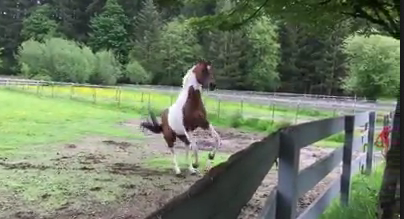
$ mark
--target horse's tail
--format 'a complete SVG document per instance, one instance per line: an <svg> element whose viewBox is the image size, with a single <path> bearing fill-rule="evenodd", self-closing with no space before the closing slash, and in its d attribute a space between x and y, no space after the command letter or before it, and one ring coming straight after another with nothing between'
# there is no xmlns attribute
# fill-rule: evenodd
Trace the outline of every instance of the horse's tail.
<svg viewBox="0 0 404 219"><path fill-rule="evenodd" d="M158 123L156 117L152 111L149 111L149 112L152 122L143 122L139 125L142 125L140 126L147 129L151 131L152 132L157 134L162 132L162 125Z"/></svg>

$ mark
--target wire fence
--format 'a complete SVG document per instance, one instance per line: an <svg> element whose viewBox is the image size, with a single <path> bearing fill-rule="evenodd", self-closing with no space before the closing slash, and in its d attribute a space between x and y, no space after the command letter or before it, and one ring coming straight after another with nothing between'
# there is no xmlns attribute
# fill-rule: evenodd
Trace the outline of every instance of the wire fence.
<svg viewBox="0 0 404 219"><path fill-rule="evenodd" d="M150 108L157 110L163 110L171 105L175 102L179 89L163 90L132 86L104 86L94 85L43 81L20 79L2 79L0 82L5 88L27 92L40 96L46 96L56 98L64 98L124 108L134 109L140 113L145 113ZM206 108L210 116L219 119L232 119L236 118L255 119L275 121L283 121L293 124L315 120L323 118L355 113L363 110L354 106L348 109L343 107L325 108L319 108L307 106L304 101L295 100L291 102L287 101L280 103L282 101L265 98L259 98L247 96L208 92L203 94L203 100Z"/></svg>

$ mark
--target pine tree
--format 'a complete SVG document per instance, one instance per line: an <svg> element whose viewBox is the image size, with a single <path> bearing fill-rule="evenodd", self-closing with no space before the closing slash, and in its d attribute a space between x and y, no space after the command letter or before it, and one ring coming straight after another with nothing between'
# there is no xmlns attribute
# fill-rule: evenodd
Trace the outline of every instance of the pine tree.
<svg viewBox="0 0 404 219"><path fill-rule="evenodd" d="M280 46L278 42L278 38L276 26L274 25L272 20L268 17L262 17L251 24L247 30L248 32L248 39L250 46L247 50L248 58L248 71L246 74L246 83L247 87L254 88L254 90L265 91L272 91L279 87L279 75L277 71L277 67L279 62L279 52Z"/></svg>
<svg viewBox="0 0 404 219"><path fill-rule="evenodd" d="M287 24L284 22L279 25L278 31L279 35L280 51L280 62L277 68L281 82L281 90L289 92L294 92L296 84L299 80L296 65L295 67L296 54L298 50L297 43L297 27L292 26Z"/></svg>
<svg viewBox="0 0 404 219"><path fill-rule="evenodd" d="M159 59L159 40L161 32L162 23L160 15L153 1L154 0L144 0L142 8L138 14L135 18L135 29L133 39L134 43L134 47L131 52L131 56L138 61L145 69L145 70L153 75L153 79L152 82L155 83L159 81L158 72L160 71L161 67Z"/></svg>
<svg viewBox="0 0 404 219"><path fill-rule="evenodd" d="M51 8L49 4L44 4L46 5L41 5L36 8L32 14L23 20L23 25L21 33L23 40L33 39L37 41L42 42L46 37L57 36L56 31L58 24L53 20L49 18L53 15L52 14Z"/></svg>
<svg viewBox="0 0 404 219"><path fill-rule="evenodd" d="M122 8L118 3L117 0L107 0L107 1L103 9L102 13L92 18L90 22L90 26L92 30L89 40L89 44L95 51L99 51L103 49L108 50L112 50L119 59L121 63L127 62L127 58L129 42L129 37L126 28L129 22Z"/></svg>
<svg viewBox="0 0 404 219"><path fill-rule="evenodd" d="M176 19L167 24L163 29L160 40L159 49L160 47L160 60L162 60L162 67L159 73L159 84L174 85L181 85L183 76L190 67L194 64L194 60L200 57L201 53L201 49L199 44L197 43L197 39L194 31L187 26L185 22L178 19Z"/></svg>
<svg viewBox="0 0 404 219"><path fill-rule="evenodd" d="M226 32L218 30L214 30L207 35L204 47L205 47L205 55L208 59L213 60L213 64L215 71L214 75L215 75L216 82L219 88L224 89L241 89L245 88L245 72L247 61L247 57L248 44L247 37L244 30L232 31ZM222 0L217 3L216 11L220 12L231 8L231 0Z"/></svg>

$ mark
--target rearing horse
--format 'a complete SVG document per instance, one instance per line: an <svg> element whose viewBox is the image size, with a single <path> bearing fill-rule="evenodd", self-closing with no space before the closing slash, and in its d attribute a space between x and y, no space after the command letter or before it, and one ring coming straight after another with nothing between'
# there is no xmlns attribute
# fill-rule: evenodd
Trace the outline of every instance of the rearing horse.
<svg viewBox="0 0 404 219"><path fill-rule="evenodd" d="M202 88L210 87L208 88L213 91L216 87L210 62L206 61L200 61L195 65L189 69L183 79L182 89L175 103L161 113L161 124L158 123L154 114L150 110L150 115L152 122L142 122L141 127L145 128L155 133L163 133L163 136L173 156L174 169L176 174L180 175L181 171L178 165L176 157L176 153L174 148L174 144L177 138L186 144L186 159L189 166L188 168L191 174L195 174L199 165L198 158L198 148L195 141L191 138L190 133L196 129L201 128L204 130L210 130L211 134L215 137L216 143L209 155L209 157L206 168L210 168L216 152L221 142L220 136L219 135L207 119L206 109L205 108L201 96ZM195 160L194 164L189 158L189 150L193 150Z"/></svg>

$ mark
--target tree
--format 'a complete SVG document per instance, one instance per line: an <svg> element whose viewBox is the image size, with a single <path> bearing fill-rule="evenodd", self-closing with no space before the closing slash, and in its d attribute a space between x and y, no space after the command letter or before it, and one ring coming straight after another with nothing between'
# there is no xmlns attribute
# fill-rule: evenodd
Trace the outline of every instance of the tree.
<svg viewBox="0 0 404 219"><path fill-rule="evenodd" d="M95 53L94 68L92 73L89 79L90 82L96 84L112 85L116 84L116 83L118 79L121 75L121 65L117 59L115 57L114 53L111 51L106 50L102 50Z"/></svg>
<svg viewBox="0 0 404 219"><path fill-rule="evenodd" d="M133 39L134 43L134 47L131 53L132 59L138 60L140 64L144 67L146 71L151 73L153 76L153 82L158 81L158 73L161 68L160 63L158 59L159 47L159 40L161 32L162 24L161 18L156 6L152 0L145 0L143 3L142 8L138 14L135 18L135 29Z"/></svg>
<svg viewBox="0 0 404 219"><path fill-rule="evenodd" d="M43 42L44 39L48 37L53 37L57 35L56 32L58 25L54 20L50 19L52 12L51 8L49 4L44 4L37 7L30 16L23 20L23 26L21 32L21 34L24 40L33 39L37 41Z"/></svg>
<svg viewBox="0 0 404 219"><path fill-rule="evenodd" d="M22 43L17 56L19 63L21 66L23 74L27 77L31 78L37 76L49 76L53 81L73 82L82 83L87 82L94 69L94 62L95 60L94 55L88 47L84 46L80 46L74 42L59 38L50 38L41 43L32 39Z"/></svg>
<svg viewBox="0 0 404 219"><path fill-rule="evenodd" d="M16 62L14 55L17 51L18 47L23 40L21 34L22 22L25 17L31 9L37 5L37 1L27 0L16 1L14 0L0 0L0 46L4 48L2 56L3 62L3 67L4 73L9 74L15 74L19 71L17 67Z"/></svg>
<svg viewBox="0 0 404 219"><path fill-rule="evenodd" d="M94 17L90 21L90 25L92 32L89 38L89 44L95 51L99 51L103 49L112 50L121 62L125 64L128 53L129 41L129 37L126 29L128 26L129 22L122 8L118 3L117 0L107 0L107 1L103 9L102 13Z"/></svg>
<svg viewBox="0 0 404 219"><path fill-rule="evenodd" d="M160 51L159 55L162 62L160 72L158 73L159 83L167 85L181 85L183 76L190 67L194 64L194 60L199 58L201 55L201 48L197 41L196 34L192 29L188 27L185 21L178 19L174 19L174 20L166 24L163 29L160 37L159 44Z"/></svg>
<svg viewBox="0 0 404 219"><path fill-rule="evenodd" d="M132 60L126 65L125 70L125 76L129 81L129 82L137 84L145 84L150 82L151 80L151 74L150 74L141 66L139 62L135 60Z"/></svg>
<svg viewBox="0 0 404 219"><path fill-rule="evenodd" d="M254 0L242 0L231 10L223 12L217 15L212 15L194 19L193 23L203 27L218 27L222 29L236 29L261 15L265 12L273 17L285 20L291 23L304 23L312 29L321 33L328 32L336 26L347 20L359 20L363 21L372 28L360 28L366 32L376 30L380 33L388 35L400 41L400 0L372 1L368 0L360 1L349 0L345 1L335 1L331 0L319 1L309 0L305 1L285 0L268 1ZM380 191L380 212L379 217L385 219L393 218L395 209L395 191L400 178L400 94L397 94L397 101L396 110L393 123L392 144L386 156L386 167L384 173L382 187Z"/></svg>
<svg viewBox="0 0 404 219"><path fill-rule="evenodd" d="M350 71L348 75L344 80L344 87L348 92L352 92L370 99L375 100L382 96L388 96L397 95L397 91L400 83L400 42L393 38L377 35L372 35L369 37L359 36L357 35L347 40L346 51L350 55L349 66Z"/></svg>
<svg viewBox="0 0 404 219"><path fill-rule="evenodd" d="M280 46L278 42L278 38L277 29L272 20L268 17L265 16L258 19L247 28L247 36L249 43L251 46L247 51L249 57L247 67L248 71L245 86L253 88L259 91L272 91L279 87L279 75L277 71L277 67L279 62L279 52Z"/></svg>

